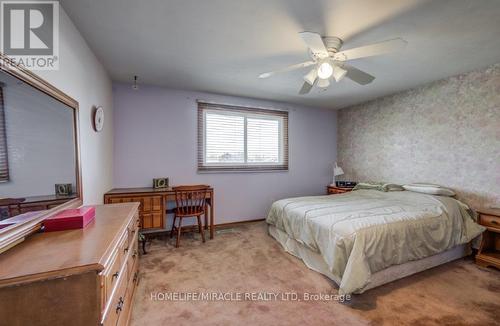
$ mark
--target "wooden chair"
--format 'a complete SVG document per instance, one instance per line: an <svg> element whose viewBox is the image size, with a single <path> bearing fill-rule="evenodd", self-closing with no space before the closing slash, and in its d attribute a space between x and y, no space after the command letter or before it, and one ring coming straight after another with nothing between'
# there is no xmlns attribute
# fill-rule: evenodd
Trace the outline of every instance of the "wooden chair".
<svg viewBox="0 0 500 326"><path fill-rule="evenodd" d="M9 217L13 217L13 216L21 214L21 205L25 200L25 198L4 198L0 199L0 207L6 207L8 211Z"/></svg>
<svg viewBox="0 0 500 326"><path fill-rule="evenodd" d="M182 224L182 219L188 217L196 217L197 219L199 231L203 242L205 242L205 237L200 215L206 214L205 210L207 193L209 186L205 185L192 185L188 186L178 186L172 188L175 193L176 207L174 211L174 217L170 237L172 238L175 231L177 233L176 246L179 248ZM178 226L175 225L178 218L179 220Z"/></svg>

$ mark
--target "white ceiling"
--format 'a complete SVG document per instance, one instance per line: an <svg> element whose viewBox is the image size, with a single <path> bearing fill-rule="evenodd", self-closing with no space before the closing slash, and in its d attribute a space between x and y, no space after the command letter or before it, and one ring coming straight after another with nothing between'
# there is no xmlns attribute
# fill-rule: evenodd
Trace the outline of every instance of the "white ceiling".
<svg viewBox="0 0 500 326"><path fill-rule="evenodd" d="M492 64L500 61L500 0L494 0L323 0L62 0L62 5L115 81L131 82L134 75L138 75L140 83L158 85L174 88L266 99L329 108L340 108ZM303 30L342 38L346 49L397 37L403 38L410 43L403 52L351 61L351 64L377 77L373 83L363 87L347 79L333 85L326 91L314 90L306 96L297 95L308 69L284 74L263 80L256 78L260 73L308 60L307 50L298 34Z"/></svg>

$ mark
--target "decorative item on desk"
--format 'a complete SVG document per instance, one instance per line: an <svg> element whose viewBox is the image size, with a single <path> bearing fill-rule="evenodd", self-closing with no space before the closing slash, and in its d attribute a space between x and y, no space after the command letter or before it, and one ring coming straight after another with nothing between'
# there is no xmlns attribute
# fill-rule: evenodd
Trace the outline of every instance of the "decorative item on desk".
<svg viewBox="0 0 500 326"><path fill-rule="evenodd" d="M76 209L68 209L61 212L44 220L43 223L45 232L58 231L73 229L81 229L86 227L90 222L94 220L95 214L95 207L91 206L83 206Z"/></svg>
<svg viewBox="0 0 500 326"><path fill-rule="evenodd" d="M354 188L357 184L357 182L351 181L336 181L336 185L337 187Z"/></svg>
<svg viewBox="0 0 500 326"><path fill-rule="evenodd" d="M344 175L344 173L343 169L339 166L338 167L337 162L335 162L333 168L333 181L332 185L334 185L336 184L336 180L335 180L337 176Z"/></svg>
<svg viewBox="0 0 500 326"><path fill-rule="evenodd" d="M72 184L55 184L55 194L58 196L67 196L72 195Z"/></svg>
<svg viewBox="0 0 500 326"><path fill-rule="evenodd" d="M154 178L153 181L153 187L154 189L163 188L168 188L169 186L169 179L167 178Z"/></svg>

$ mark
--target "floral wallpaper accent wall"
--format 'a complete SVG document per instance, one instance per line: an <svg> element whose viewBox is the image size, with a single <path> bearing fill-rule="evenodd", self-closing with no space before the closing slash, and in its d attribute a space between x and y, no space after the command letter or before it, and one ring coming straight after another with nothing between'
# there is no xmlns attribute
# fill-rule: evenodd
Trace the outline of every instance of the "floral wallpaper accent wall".
<svg viewBox="0 0 500 326"><path fill-rule="evenodd" d="M427 84L421 87L340 110L338 114L338 160L345 173L344 179L360 181L381 181L398 183L425 182L438 184L452 188L457 192L458 198L475 208L481 207L500 206L500 63L487 68Z"/></svg>

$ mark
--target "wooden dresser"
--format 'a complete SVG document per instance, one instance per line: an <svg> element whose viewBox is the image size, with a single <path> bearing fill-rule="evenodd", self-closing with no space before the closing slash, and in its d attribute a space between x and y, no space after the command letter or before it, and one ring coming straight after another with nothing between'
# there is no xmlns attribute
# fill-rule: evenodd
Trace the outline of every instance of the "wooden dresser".
<svg viewBox="0 0 500 326"><path fill-rule="evenodd" d="M492 266L500 269L500 209L483 209L479 210L479 223L487 228L482 237L482 241L477 255L476 256L476 263L481 266L487 267Z"/></svg>
<svg viewBox="0 0 500 326"><path fill-rule="evenodd" d="M133 295L139 279L138 268L138 230L139 224L138 203L121 204L96 206L96 218L84 229L34 234L20 244L0 255L0 325L19 325L127 325L129 320Z"/></svg>

